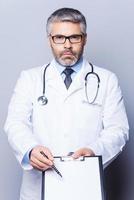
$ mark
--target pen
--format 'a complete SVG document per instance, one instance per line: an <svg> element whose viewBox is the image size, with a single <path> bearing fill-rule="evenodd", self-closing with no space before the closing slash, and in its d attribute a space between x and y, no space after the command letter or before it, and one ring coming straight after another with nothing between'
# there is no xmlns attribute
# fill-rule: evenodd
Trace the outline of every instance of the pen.
<svg viewBox="0 0 134 200"><path fill-rule="evenodd" d="M55 166L56 165L52 165L51 167L54 171L55 169L55 171L58 175L62 177L62 175L59 171ZM45 157L48 159L48 157L43 151L39 152Z"/></svg>

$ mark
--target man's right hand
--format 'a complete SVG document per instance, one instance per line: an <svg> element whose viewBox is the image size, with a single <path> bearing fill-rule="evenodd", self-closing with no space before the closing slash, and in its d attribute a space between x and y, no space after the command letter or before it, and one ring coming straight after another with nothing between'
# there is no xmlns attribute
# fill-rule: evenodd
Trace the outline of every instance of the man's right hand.
<svg viewBox="0 0 134 200"><path fill-rule="evenodd" d="M39 146L34 147L31 151L30 154L30 163L32 166L34 168L42 171L48 169L49 167L50 169L53 164L54 164L53 161L54 159L52 154L50 150L47 148L43 146L37 145ZM46 157L41 154L41 152L45 152L43 153L47 156Z"/></svg>

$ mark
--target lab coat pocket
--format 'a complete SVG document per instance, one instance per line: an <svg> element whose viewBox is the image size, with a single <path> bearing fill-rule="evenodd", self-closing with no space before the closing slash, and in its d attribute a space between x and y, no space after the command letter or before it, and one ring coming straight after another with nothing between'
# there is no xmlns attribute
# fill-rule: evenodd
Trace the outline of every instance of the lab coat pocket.
<svg viewBox="0 0 134 200"><path fill-rule="evenodd" d="M80 117L79 122L79 129L80 127L82 131L83 129L84 134L91 134L97 132L102 128L103 113L103 109L102 102L100 99L97 100L93 103L88 102L88 100L83 98L82 103L80 107L80 115L84 117Z"/></svg>
<svg viewBox="0 0 134 200"><path fill-rule="evenodd" d="M83 105L84 104L87 104L88 106L95 107L102 108L102 102L95 100L97 101L91 101L93 102L89 101L89 99L86 99L82 100Z"/></svg>

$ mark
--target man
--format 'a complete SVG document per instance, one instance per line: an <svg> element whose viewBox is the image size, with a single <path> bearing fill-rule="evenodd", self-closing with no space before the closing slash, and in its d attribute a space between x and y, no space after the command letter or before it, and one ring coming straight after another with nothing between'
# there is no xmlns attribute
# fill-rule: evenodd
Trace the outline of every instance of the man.
<svg viewBox="0 0 134 200"><path fill-rule="evenodd" d="M54 156L58 155L62 156L66 155L70 152L75 152L71 155L75 159L85 155L91 156L98 155L102 155L103 163L105 166L120 153L128 138L128 124L123 102L121 91L116 77L112 72L92 65L83 57L83 53L87 38L85 17L77 10L69 8L63 8L56 11L48 18L47 25L47 30L48 38L54 57L50 64L28 70L22 72L14 91L9 107L8 115L4 130L7 132L9 141L17 158L24 170L20 198L22 200L40 200L41 171L50 168L54 162ZM44 157L40 152L44 152L47 157ZM42 97L42 90L46 97Z"/></svg>

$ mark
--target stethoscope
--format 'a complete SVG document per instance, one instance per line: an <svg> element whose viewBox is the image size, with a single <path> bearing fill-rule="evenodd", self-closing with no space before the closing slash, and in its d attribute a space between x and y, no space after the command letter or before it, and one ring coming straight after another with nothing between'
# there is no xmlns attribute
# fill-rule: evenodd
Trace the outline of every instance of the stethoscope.
<svg viewBox="0 0 134 200"><path fill-rule="evenodd" d="M91 67L91 71L86 74L85 79L85 90L86 98L89 104L94 104L95 101L98 95L99 87L100 83L100 79L98 74L94 72L94 68L92 64L90 63L89 63ZM90 101L88 96L87 89L87 85L89 77L89 76L93 75L96 79L97 80L96 93L94 96L94 98ZM44 70L43 77L43 91L42 96L39 96L38 99L37 98L39 104L42 105L42 106L47 104L48 103L48 99L45 94L46 88L45 89L46 85L46 73L48 66L49 68L50 63L48 64L47 64Z"/></svg>

